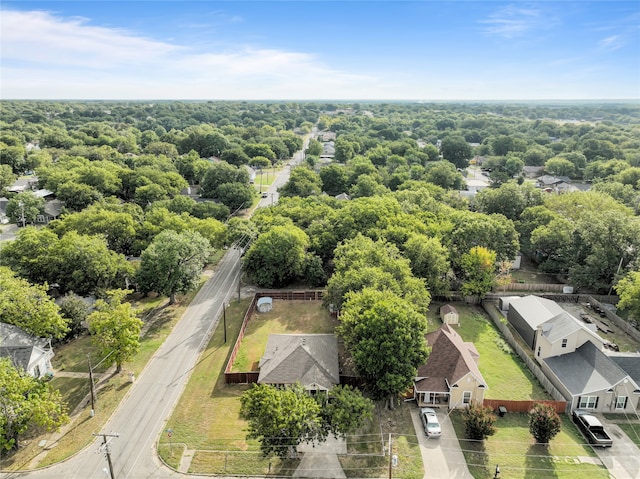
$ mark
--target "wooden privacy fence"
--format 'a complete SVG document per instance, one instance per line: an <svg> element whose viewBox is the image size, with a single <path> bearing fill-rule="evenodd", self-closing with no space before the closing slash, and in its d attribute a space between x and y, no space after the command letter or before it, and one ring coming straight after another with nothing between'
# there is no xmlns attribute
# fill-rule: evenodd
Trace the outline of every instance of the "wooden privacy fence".
<svg viewBox="0 0 640 479"><path fill-rule="evenodd" d="M242 372L231 372L235 360L247 327L249 321L256 309L258 299L262 297L270 297L274 299L287 300L321 300L325 291L321 290L306 291L284 290L270 291L266 290L255 293L251 303L244 317L241 328L225 369L225 384L250 383L254 383L258 381L259 372L254 371Z"/></svg>
<svg viewBox="0 0 640 479"><path fill-rule="evenodd" d="M484 399L483 403L484 407L488 407L496 412L500 406L506 407L507 412L529 412L534 406L536 404L540 403L550 405L555 409L556 413L561 414L565 412L567 403L564 401L551 401L547 400L527 401L504 400L496 399Z"/></svg>

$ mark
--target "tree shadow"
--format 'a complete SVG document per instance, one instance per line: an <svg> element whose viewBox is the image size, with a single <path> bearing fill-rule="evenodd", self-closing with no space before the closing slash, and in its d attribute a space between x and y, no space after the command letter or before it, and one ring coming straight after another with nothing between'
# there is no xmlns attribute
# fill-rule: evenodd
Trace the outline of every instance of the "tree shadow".
<svg viewBox="0 0 640 479"><path fill-rule="evenodd" d="M548 449L548 445L536 444L531 444L528 449L525 458L525 479L531 479L543 477L546 478L557 478L558 476L555 470L555 464L553 458L550 454Z"/></svg>

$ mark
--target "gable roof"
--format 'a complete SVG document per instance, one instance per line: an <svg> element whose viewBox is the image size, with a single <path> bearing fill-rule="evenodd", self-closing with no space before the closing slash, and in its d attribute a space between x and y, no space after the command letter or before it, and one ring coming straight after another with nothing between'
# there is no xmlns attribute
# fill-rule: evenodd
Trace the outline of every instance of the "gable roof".
<svg viewBox="0 0 640 479"><path fill-rule="evenodd" d="M621 369L627 373L636 384L640 386L640 354L636 353L611 353L607 356L616 363Z"/></svg>
<svg viewBox="0 0 640 479"><path fill-rule="evenodd" d="M592 342L588 341L571 353L547 358L543 360L573 396L607 389L629 376L618 365L603 353Z"/></svg>
<svg viewBox="0 0 640 479"><path fill-rule="evenodd" d="M513 308L527 323L534 331L539 325L564 312L564 309L555 302L548 299L532 295L529 295L524 297L511 300L509 304L510 309Z"/></svg>
<svg viewBox="0 0 640 479"><path fill-rule="evenodd" d="M564 310L563 312L557 315L538 326L542 329L542 335L546 337L551 343L553 343L565 338L578 331L583 330L597 340L603 345L604 341L596 332L591 329L584 323L580 321Z"/></svg>
<svg viewBox="0 0 640 479"><path fill-rule="evenodd" d="M44 355L50 358L53 357L53 351L43 349L48 347L48 340L36 337L27 333L21 328L17 326L0 322L0 357L6 357L10 358L16 368L28 371L31 364L39 358Z"/></svg>
<svg viewBox="0 0 640 479"><path fill-rule="evenodd" d="M337 341L335 335L331 334L271 334L268 338L264 355L260 361L260 370L258 383L279 384L293 384L297 382L306 387L328 389L339 383L339 373Z"/></svg>
<svg viewBox="0 0 640 479"><path fill-rule="evenodd" d="M446 304L440 308L440 311L441 315L446 314L453 313L457 315L458 313L455 307L449 304Z"/></svg>
<svg viewBox="0 0 640 479"><path fill-rule="evenodd" d="M478 352L472 343L464 342L458 333L445 323L439 330L429 333L424 337L431 348L431 352L425 365L419 367L417 372L416 389L423 391L446 392L461 379L471 372L486 388L486 383L477 366Z"/></svg>

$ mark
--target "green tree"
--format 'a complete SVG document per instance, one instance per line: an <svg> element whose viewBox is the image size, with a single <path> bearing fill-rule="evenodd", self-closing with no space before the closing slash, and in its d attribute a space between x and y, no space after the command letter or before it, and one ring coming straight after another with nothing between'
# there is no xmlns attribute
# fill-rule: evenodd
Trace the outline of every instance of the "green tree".
<svg viewBox="0 0 640 479"><path fill-rule="evenodd" d="M556 436L561 431L561 421L559 416L551 405L549 405L542 403L536 403L529 413L529 430L538 443L544 444L548 444L552 438Z"/></svg>
<svg viewBox="0 0 640 479"><path fill-rule="evenodd" d="M620 298L618 305L619 308L629 311L630 316L640 320L640 271L631 271L615 285L615 289Z"/></svg>
<svg viewBox="0 0 640 479"><path fill-rule="evenodd" d="M277 156L269 145L264 143L247 143L243 149L250 159L251 158L258 156L269 158L268 159L273 162L277 157Z"/></svg>
<svg viewBox="0 0 640 479"><path fill-rule="evenodd" d="M7 451L19 448L19 441L20 435L37 428L43 428L48 431L56 430L68 421L67 409L58 390L52 389L49 383L35 378L26 373L16 370L9 358L0 358L0 421L0 451Z"/></svg>
<svg viewBox="0 0 640 479"><path fill-rule="evenodd" d="M463 418L465 433L466 437L473 440L483 440L490 436L494 435L496 431L494 424L497 419L490 408L475 404L471 404L463 413Z"/></svg>
<svg viewBox="0 0 640 479"><path fill-rule="evenodd" d="M503 184L498 188L486 188L479 192L476 197L476 201L479 211L488 214L492 214L499 213L511 220L519 220L521 215L526 208L541 205L543 201L543 197L541 191L529 183L519 185L513 180Z"/></svg>
<svg viewBox="0 0 640 479"><path fill-rule="evenodd" d="M321 168L319 173L321 178L323 191L332 196L347 192L349 187L347 171L345 167L334 163Z"/></svg>
<svg viewBox="0 0 640 479"><path fill-rule="evenodd" d="M442 188L459 190L463 188L464 181L462 175L456 171L455 165L445 160L436 162L432 164L428 165L424 176L424 180L442 187Z"/></svg>
<svg viewBox="0 0 640 479"><path fill-rule="evenodd" d="M87 318L89 329L93 342L100 350L100 354L104 357L110 354L110 360L116 364L116 373L121 372L123 363L130 360L137 352L140 346L140 333L143 323L137 316L138 310L134 309L129 302L122 302L124 298L130 291L124 290L113 290L108 292L108 300L98 300L95 305L95 310Z"/></svg>
<svg viewBox="0 0 640 479"><path fill-rule="evenodd" d="M322 408L320 413L325 429L336 437L354 433L368 420L372 418L374 407L373 402L369 399L364 397L360 391L348 385L339 385L332 388L327 395L317 395L316 397Z"/></svg>
<svg viewBox="0 0 640 479"><path fill-rule="evenodd" d="M85 329L84 325L87 317L90 312L90 307L82 298L74 294L67 294L59 299L59 303L60 313L66 321L69 329L66 335L66 338L74 338L80 335Z"/></svg>
<svg viewBox="0 0 640 479"><path fill-rule="evenodd" d="M297 196L304 197L321 194L322 190L322 183L319 175L307 167L299 166L292 170L289 180L285 185L278 189L278 192L283 196Z"/></svg>
<svg viewBox="0 0 640 479"><path fill-rule="evenodd" d="M425 279L427 289L433 296L445 294L449 289L450 285L449 274L451 267L448 256L448 250L443 246L438 238L419 234L413 234L407 241L404 246L405 254L411 262L411 269L415 275Z"/></svg>
<svg viewBox="0 0 640 479"><path fill-rule="evenodd" d="M273 226L255 240L245 255L244 268L248 275L261 287L281 287L286 286L300 279L304 275L307 262L307 249L309 245L309 238L303 230L294 226Z"/></svg>
<svg viewBox="0 0 640 479"><path fill-rule="evenodd" d="M472 156L472 150L470 146L464 138L460 136L449 136L442 140L442 141L440 150L444 159L454 164L458 168L466 168L468 165L468 161Z"/></svg>
<svg viewBox="0 0 640 479"><path fill-rule="evenodd" d="M554 157L546 161L545 166L545 172L552 175L575 177L576 175L576 169L574 163L566 159L558 157Z"/></svg>
<svg viewBox="0 0 640 479"><path fill-rule="evenodd" d="M359 374L365 379L375 398L389 398L389 408L394 408L395 396L410 386L417 371L417 367L425 362L428 355L428 351L424 336L426 332L426 317L417 311L410 302L389 291L366 288L361 291L347 293L337 332L344 340L351 353Z"/></svg>
<svg viewBox="0 0 640 479"><path fill-rule="evenodd" d="M30 224L35 222L37 215L41 213L41 211L45 204L44 199L35 196L34 192L28 191L24 191L11 198L7 204L6 211L7 215L12 222L22 225Z"/></svg>
<svg viewBox="0 0 640 479"><path fill-rule="evenodd" d="M139 290L145 293L152 291L168 296L172 305L176 300L176 294L189 292L197 286L202 271L212 251L208 241L198 233L193 231L185 231L179 234L172 230L165 230L156 236L148 247L142 252L140 268L137 273L136 280Z"/></svg>
<svg viewBox="0 0 640 479"><path fill-rule="evenodd" d="M59 313L59 308L47 294L47 286L32 285L26 280L16 277L9 268L2 266L0 270L0 322L11 324L19 327L35 336L49 338L62 338L68 330L66 322Z"/></svg>
<svg viewBox="0 0 640 479"><path fill-rule="evenodd" d="M303 442L318 441L327 437L320 416L320 406L316 400L306 392L302 386L296 385L280 389L264 384L258 384L245 391L241 397L241 416L249 422L247 438L258 439L263 456L268 457L274 455L284 458L294 455L298 445Z"/></svg>
<svg viewBox="0 0 640 479"><path fill-rule="evenodd" d="M2 190L13 184L18 177L13 172L10 165L0 164L0 190Z"/></svg>
<svg viewBox="0 0 640 479"><path fill-rule="evenodd" d="M496 256L495 252L480 246L472 247L469 253L462 255L460 262L465 279L462 285L461 290L464 295L483 296L493 288L495 280L496 264Z"/></svg>
<svg viewBox="0 0 640 479"><path fill-rule="evenodd" d="M321 155L323 152L323 147L322 143L312 138L309 141L306 151L305 150L306 155L310 155L317 156Z"/></svg>
<svg viewBox="0 0 640 479"><path fill-rule="evenodd" d="M243 208L249 208L255 195L255 189L246 183L234 182L232 183L224 183L218 186L215 191L215 198L232 211Z"/></svg>
<svg viewBox="0 0 640 479"><path fill-rule="evenodd" d="M101 200L103 196L94 188L85 184L73 182L68 182L60 185L56 191L56 197L60 200L64 202L66 208L71 211L80 211Z"/></svg>

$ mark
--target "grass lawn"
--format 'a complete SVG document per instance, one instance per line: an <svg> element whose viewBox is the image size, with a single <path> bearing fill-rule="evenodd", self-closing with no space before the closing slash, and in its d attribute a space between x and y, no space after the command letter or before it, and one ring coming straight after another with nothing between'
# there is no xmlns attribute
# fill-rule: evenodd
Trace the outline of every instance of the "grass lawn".
<svg viewBox="0 0 640 479"><path fill-rule="evenodd" d="M240 397L249 385L224 385L224 369L233 344L231 340L224 345L222 331L217 329L203 353L167 426L173 429L173 444L185 444L188 449L196 450L188 473L205 474L234 474L259 475L267 473L291 476L300 461L261 458L258 441L245 439L247 424L240 416ZM387 477L388 457L381 457L382 437L386 442L389 431L394 434L394 452L399 455L401 467L396 471L398 477L419 479L423 477L423 467L409 411L410 406L402 402L394 412L377 409L374 419L364 426L358 435L348 438L349 456L340 458L348 477ZM255 349L261 349L256 355L256 362L264 350L267 334L275 332L299 332L322 333L333 332L334 320L314 301L274 301L274 310L270 313L261 313L254 318L244 338ZM227 309L228 339L237 337L249 299L234 303ZM170 465L176 464L176 458L169 455L168 438L163 434L158 447L159 455Z"/></svg>
<svg viewBox="0 0 640 479"><path fill-rule="evenodd" d="M14 470L47 466L58 462L72 455L94 440L92 433L101 429L125 395L130 385L128 372L138 375L177 322L196 293L195 291L187 295L178 297L178 304L160 309L155 313L153 323L142 338L140 350L132 360L124 365L122 373L108 379L108 383L97 391L97 400L94 418L90 417L89 408L84 409L67 428L54 445L55 433L44 433L38 436L26 438L21 449L10 456L0 456L0 469ZM88 372L87 352L91 352L94 364L99 361L97 351L91 344L91 337L85 336L56 348L53 363L54 369L72 372ZM78 404L89 390L88 379L55 377L51 382L52 386L59 389L64 399L68 401L70 411ZM158 298L146 298L138 302L138 307L145 308L146 302L155 303ZM37 444L42 440L48 441L45 447L52 447L43 455L43 448ZM103 371L109 364L99 367L96 371Z"/></svg>
<svg viewBox="0 0 640 479"><path fill-rule="evenodd" d="M548 446L537 445L528 430L528 415L521 413L509 413L496 421L497 433L484 441L475 441L465 440L462 412L455 411L450 415L471 474L477 479L494 478L495 466L500 465L501 477L513 479L533 479L542 478L572 479L577 477L600 478L610 478L605 466L590 464L590 460L598 459L589 446L583 445L584 440L567 415L562 414L562 430L551 442Z"/></svg>
<svg viewBox="0 0 640 479"><path fill-rule="evenodd" d="M604 416L611 422L615 424L620 427L631 440L640 448L640 422L635 418L628 418L623 415L619 414L609 413L605 413Z"/></svg>
<svg viewBox="0 0 640 479"><path fill-rule="evenodd" d="M518 400L552 399L541 386L535 377L521 360L511 349L498 330L484 312L481 307L456 304L460 319L460 326L455 328L464 341L473 342L480 355L479 368L488 385L484 398L491 399Z"/></svg>
<svg viewBox="0 0 640 479"><path fill-rule="evenodd" d="M269 334L280 333L290 334L297 333L319 334L323 333L332 334L338 323L322 306L321 301L296 301L274 300L272 312L264 313L254 313L248 324L245 334L233 366L233 372L257 371L259 362L264 352Z"/></svg>

